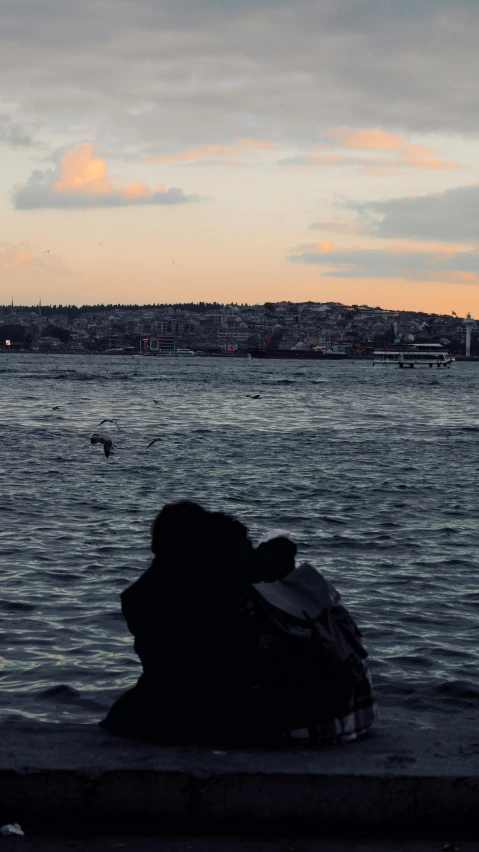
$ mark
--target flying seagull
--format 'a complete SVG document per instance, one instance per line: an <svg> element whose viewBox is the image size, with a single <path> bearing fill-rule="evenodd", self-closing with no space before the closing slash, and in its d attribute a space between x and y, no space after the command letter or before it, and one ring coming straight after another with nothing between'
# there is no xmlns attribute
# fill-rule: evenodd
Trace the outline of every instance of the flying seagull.
<svg viewBox="0 0 479 852"><path fill-rule="evenodd" d="M95 444L100 443L103 445L105 456L108 458L110 454L112 446L112 439L108 438L95 433L91 438L91 444Z"/></svg>
<svg viewBox="0 0 479 852"><path fill-rule="evenodd" d="M103 425L105 423L114 423L118 429L120 428L116 420L114 419L107 419L109 418L105 419L100 422L99 426Z"/></svg>
<svg viewBox="0 0 479 852"><path fill-rule="evenodd" d="M153 439L147 447L148 450L153 444L154 444L157 442L162 440L162 438L160 437L156 437L158 438Z"/></svg>

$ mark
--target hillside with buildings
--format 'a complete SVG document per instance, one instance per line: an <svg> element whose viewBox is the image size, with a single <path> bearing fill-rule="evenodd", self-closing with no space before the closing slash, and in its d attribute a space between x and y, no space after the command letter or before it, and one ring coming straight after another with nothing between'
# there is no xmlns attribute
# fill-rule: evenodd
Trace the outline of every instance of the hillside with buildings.
<svg viewBox="0 0 479 852"><path fill-rule="evenodd" d="M375 348L400 342L441 343L453 354L462 355L465 351L466 326L462 317L406 311L388 310L377 307L309 302L281 302L256 305L189 304L138 306L47 306L25 307L12 305L0 307L0 350L38 352L134 353L142 350L153 353L184 349L210 354L244 354L255 348L304 349L321 347L324 353L345 354L354 357L368 357ZM471 356L479 355L478 327L473 324Z"/></svg>

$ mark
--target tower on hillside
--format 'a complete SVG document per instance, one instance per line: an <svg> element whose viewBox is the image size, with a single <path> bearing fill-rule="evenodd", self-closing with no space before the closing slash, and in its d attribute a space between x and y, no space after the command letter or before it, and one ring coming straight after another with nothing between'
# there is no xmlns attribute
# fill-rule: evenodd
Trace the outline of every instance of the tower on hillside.
<svg viewBox="0 0 479 852"><path fill-rule="evenodd" d="M467 318L463 320L463 324L466 326L466 357L470 358L471 334L472 328L475 324L475 321L471 317L471 313L467 313Z"/></svg>

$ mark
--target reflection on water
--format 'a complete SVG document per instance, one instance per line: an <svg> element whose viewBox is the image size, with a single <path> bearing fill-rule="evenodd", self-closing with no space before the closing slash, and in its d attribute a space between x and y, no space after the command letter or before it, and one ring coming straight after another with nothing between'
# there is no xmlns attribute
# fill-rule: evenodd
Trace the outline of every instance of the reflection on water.
<svg viewBox="0 0 479 852"><path fill-rule="evenodd" d="M446 372L379 370L364 362L285 363L242 360L0 355L2 394L0 458L2 497L0 504L1 565L0 623L3 639L0 661L1 717L21 714L47 720L97 720L116 695L136 679L139 669L119 607L119 593L149 562L148 536L151 519L164 502L186 497L232 512L248 525L254 538L267 527L282 527L293 531L303 556L323 569L339 588L364 631L383 711L431 725L446 716L471 713L479 694L478 608L479 604L477 496L479 461L479 367L461 362ZM100 445L90 445L90 436L103 418L117 418L119 425L102 425L115 444L108 461Z"/></svg>

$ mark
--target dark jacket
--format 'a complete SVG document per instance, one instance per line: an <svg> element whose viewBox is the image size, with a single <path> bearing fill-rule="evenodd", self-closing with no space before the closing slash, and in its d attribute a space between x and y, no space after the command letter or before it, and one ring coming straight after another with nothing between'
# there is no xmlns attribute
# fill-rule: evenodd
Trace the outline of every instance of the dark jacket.
<svg viewBox="0 0 479 852"><path fill-rule="evenodd" d="M143 666L143 672L136 686L116 701L101 725L114 733L159 742L198 742L231 737L243 723L241 716L244 697L255 684L255 657L259 640L253 618L249 617L246 604L247 590L230 573L197 564L192 572L191 566L163 566L158 556L147 571L121 595L122 610L130 631L135 638L134 646Z"/></svg>

